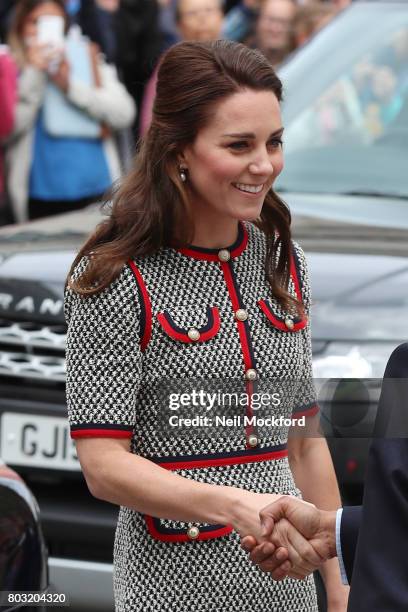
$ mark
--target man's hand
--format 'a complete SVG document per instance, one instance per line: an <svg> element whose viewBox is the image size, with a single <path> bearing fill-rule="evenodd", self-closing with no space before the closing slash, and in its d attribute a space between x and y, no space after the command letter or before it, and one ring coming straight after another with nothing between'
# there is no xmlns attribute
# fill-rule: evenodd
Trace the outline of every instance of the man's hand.
<svg viewBox="0 0 408 612"><path fill-rule="evenodd" d="M251 535L243 538L241 543L244 549L250 552L250 559L258 565L262 571L269 572L275 580L281 580L287 576L302 579L319 567L328 559L336 556L335 531L336 512L318 510L315 506L293 497L283 496L278 500L260 511L260 518L263 525L263 536L268 538L270 542L258 543Z"/></svg>

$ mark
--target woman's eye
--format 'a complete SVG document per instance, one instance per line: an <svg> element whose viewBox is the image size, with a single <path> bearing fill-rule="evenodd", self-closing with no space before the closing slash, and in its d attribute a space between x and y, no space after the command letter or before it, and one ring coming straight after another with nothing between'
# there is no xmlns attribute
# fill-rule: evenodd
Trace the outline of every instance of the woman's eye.
<svg viewBox="0 0 408 612"><path fill-rule="evenodd" d="M245 141L238 141L227 145L231 148L235 150L242 150L248 147L248 143ZM280 147L283 143L282 139L278 138L275 138L267 143L267 146L275 149Z"/></svg>
<svg viewBox="0 0 408 612"><path fill-rule="evenodd" d="M234 149L237 150L245 148L247 146L247 142L243 141L239 141L230 144L229 147Z"/></svg>
<svg viewBox="0 0 408 612"><path fill-rule="evenodd" d="M268 145L272 147L273 148L278 148L283 145L283 140L279 138L280 139L274 139L270 141L269 141Z"/></svg>

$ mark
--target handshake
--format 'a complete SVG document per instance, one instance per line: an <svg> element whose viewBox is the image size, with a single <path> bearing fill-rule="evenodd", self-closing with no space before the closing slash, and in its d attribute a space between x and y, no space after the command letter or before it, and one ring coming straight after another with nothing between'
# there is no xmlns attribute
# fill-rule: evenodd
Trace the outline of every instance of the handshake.
<svg viewBox="0 0 408 612"><path fill-rule="evenodd" d="M253 535L241 535L241 545L243 549L250 553L250 559L259 566L262 571L269 572L274 580L281 580L288 576L297 579L302 579L317 569L327 560L336 556L336 511L325 511L317 509L314 505L291 496L281 496L278 500L263 508L259 514L262 526L262 541L258 542Z"/></svg>

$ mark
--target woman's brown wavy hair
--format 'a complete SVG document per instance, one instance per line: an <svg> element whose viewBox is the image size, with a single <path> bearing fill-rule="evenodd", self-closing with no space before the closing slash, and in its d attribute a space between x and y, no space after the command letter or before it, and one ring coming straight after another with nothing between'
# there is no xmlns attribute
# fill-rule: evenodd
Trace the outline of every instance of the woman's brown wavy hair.
<svg viewBox="0 0 408 612"><path fill-rule="evenodd" d="M159 65L156 96L153 109L152 123L145 137L139 142L133 168L123 180L113 194L110 214L98 226L81 249L74 261L68 276L68 286L82 296L96 294L108 286L119 274L125 262L132 258L155 253L160 248L175 244L186 245L192 241L192 225L189 209L187 185L180 180L177 157L185 147L194 141L198 132L210 121L217 103L244 89L273 92L280 102L282 98L282 83L262 53L235 42L224 40L212 42L182 42L171 47L163 56ZM284 202L271 189L266 195L260 218L255 222L266 234L268 243L265 271L275 297L285 309L300 311L300 305L288 293L289 271L289 259L291 248L290 213ZM83 256L89 256L89 263L80 278L71 279L74 269Z"/></svg>

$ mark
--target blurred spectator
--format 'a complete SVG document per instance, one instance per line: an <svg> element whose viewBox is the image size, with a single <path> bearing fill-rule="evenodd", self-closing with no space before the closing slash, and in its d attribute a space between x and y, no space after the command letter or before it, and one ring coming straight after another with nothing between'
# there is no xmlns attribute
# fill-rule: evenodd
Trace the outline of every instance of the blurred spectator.
<svg viewBox="0 0 408 612"><path fill-rule="evenodd" d="M297 8L296 3L292 0L264 0L261 5L258 19L256 24L254 46L260 49L269 60L274 67L279 65L295 47L294 24Z"/></svg>
<svg viewBox="0 0 408 612"><path fill-rule="evenodd" d="M58 16L68 29L68 19L63 0L20 0L17 4L16 12L9 38L11 49L19 65L18 96L15 125L7 147L8 172L7 183L15 221L20 221L77 209L98 198L120 175L120 163L112 132L130 125L134 117L135 109L131 98L118 80L114 67L107 64L93 46L79 38L66 43L66 49L85 49L85 56L69 55L71 66L63 52L53 45L39 41L39 24L44 25L43 17ZM85 62L89 65L88 81L85 74Z"/></svg>
<svg viewBox="0 0 408 612"><path fill-rule="evenodd" d="M95 42L104 54L107 62L111 63L115 63L116 59L116 51L117 25L116 21L119 7L119 0L65 0L65 5L70 18L71 23L79 25L83 34L88 37L91 41Z"/></svg>
<svg viewBox="0 0 408 612"><path fill-rule="evenodd" d="M101 35L101 46L107 62L115 63L117 56L117 26L116 22L120 0L95 0L97 20L99 20L99 24Z"/></svg>
<svg viewBox="0 0 408 612"><path fill-rule="evenodd" d="M163 40L158 27L159 7L157 1L147 0L121 0L119 10L117 14L117 65L127 89L135 101L138 108L140 107L145 85L153 72L161 53L164 49ZM139 128L136 123L135 131Z"/></svg>
<svg viewBox="0 0 408 612"><path fill-rule="evenodd" d="M312 2L298 8L294 21L294 29L295 43L297 47L303 44L315 33L329 22L333 18L337 11L331 4L328 3Z"/></svg>
<svg viewBox="0 0 408 612"><path fill-rule="evenodd" d="M13 8L15 4L15 0L0 0L0 40L6 40L7 34L9 28L9 24Z"/></svg>
<svg viewBox="0 0 408 612"><path fill-rule="evenodd" d="M17 76L15 64L4 46L0 48L0 141L8 137L13 128L14 120L14 114L16 103L16 78ZM11 220L6 207L6 199L4 193L3 160L3 151L0 147L0 224L2 225Z"/></svg>
<svg viewBox="0 0 408 612"><path fill-rule="evenodd" d="M158 0L159 8L159 29L163 36L163 51L180 40L177 28L175 16L175 9L177 0Z"/></svg>
<svg viewBox="0 0 408 612"><path fill-rule="evenodd" d="M350 5L353 0L330 0L331 4L333 5L336 10L341 10L345 8Z"/></svg>
<svg viewBox="0 0 408 612"><path fill-rule="evenodd" d="M176 21L181 40L194 40L205 41L217 39L221 37L221 30L223 21L222 0L179 0L176 7ZM157 66L146 87L141 109L140 118L140 135L143 136L147 131L151 122L153 104L156 92L157 72Z"/></svg>
<svg viewBox="0 0 408 612"><path fill-rule="evenodd" d="M373 101L367 105L365 112L366 118L366 125L372 136L377 137L383 134L387 126L392 123L399 114L404 104L404 98L398 91L398 83L397 76L390 66L376 66L372 74L372 85Z"/></svg>
<svg viewBox="0 0 408 612"><path fill-rule="evenodd" d="M398 30L393 36L390 42L376 59L379 63L387 65L395 72L397 79L397 88L400 93L405 96L408 92L408 28L405 27Z"/></svg>
<svg viewBox="0 0 408 612"><path fill-rule="evenodd" d="M224 38L241 42L246 40L246 39L253 31L256 21L261 3L261 0L241 0L225 14L222 32Z"/></svg>
<svg viewBox="0 0 408 612"><path fill-rule="evenodd" d="M222 4L222 0L179 0L176 5L176 21L181 40L188 41L186 40L205 41L213 40L220 38L223 18Z"/></svg>

